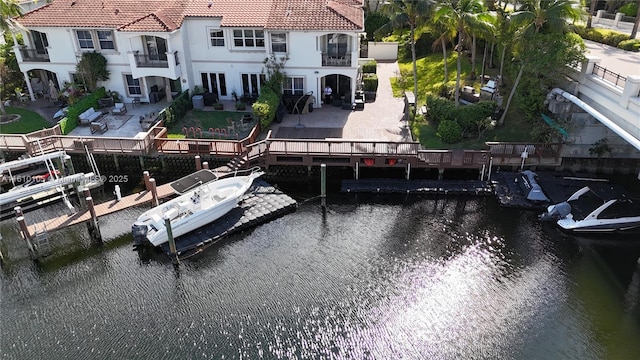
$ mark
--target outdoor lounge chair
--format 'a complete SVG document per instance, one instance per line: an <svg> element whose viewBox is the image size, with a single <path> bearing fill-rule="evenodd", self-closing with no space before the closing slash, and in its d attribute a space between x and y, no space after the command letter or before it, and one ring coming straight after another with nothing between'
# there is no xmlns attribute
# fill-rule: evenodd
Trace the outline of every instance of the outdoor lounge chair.
<svg viewBox="0 0 640 360"><path fill-rule="evenodd" d="M122 115L126 113L127 111L126 105L123 103L115 103L115 105L113 109L111 111L112 114L117 115Z"/></svg>

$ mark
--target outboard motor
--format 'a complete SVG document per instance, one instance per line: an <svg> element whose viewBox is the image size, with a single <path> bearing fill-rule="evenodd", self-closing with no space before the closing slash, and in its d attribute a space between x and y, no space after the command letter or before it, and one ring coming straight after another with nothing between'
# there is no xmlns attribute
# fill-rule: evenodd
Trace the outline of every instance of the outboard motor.
<svg viewBox="0 0 640 360"><path fill-rule="evenodd" d="M556 221L565 217L571 213L571 205L567 202L563 202L555 205L549 206L548 211L540 215L539 219L542 221Z"/></svg>
<svg viewBox="0 0 640 360"><path fill-rule="evenodd" d="M134 247L138 247L144 245L148 231L148 228L146 224L140 223L134 223L132 226L132 233L134 240L134 244L133 242Z"/></svg>

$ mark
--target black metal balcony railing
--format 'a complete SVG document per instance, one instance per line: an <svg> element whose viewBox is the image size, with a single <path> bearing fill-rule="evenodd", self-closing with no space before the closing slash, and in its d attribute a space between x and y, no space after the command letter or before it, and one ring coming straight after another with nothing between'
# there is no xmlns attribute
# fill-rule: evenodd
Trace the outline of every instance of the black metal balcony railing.
<svg viewBox="0 0 640 360"><path fill-rule="evenodd" d="M38 62L50 62L49 55L47 49L33 49L21 48L20 51L23 61Z"/></svg>
<svg viewBox="0 0 640 360"><path fill-rule="evenodd" d="M155 55L141 54L135 54L136 63L138 67L159 68L168 68L169 66L166 56Z"/></svg>
<svg viewBox="0 0 640 360"><path fill-rule="evenodd" d="M339 54L332 54L322 53L322 66L334 66L347 67L351 66L351 53Z"/></svg>
<svg viewBox="0 0 640 360"><path fill-rule="evenodd" d="M595 64L593 69L592 74L597 76L613 84L617 87L624 88L626 83L626 77L620 75L600 66Z"/></svg>

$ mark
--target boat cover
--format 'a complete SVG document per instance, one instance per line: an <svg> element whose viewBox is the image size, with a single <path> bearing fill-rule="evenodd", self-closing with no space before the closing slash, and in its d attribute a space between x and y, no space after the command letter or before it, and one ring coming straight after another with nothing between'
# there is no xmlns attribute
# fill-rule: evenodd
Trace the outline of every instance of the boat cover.
<svg viewBox="0 0 640 360"><path fill-rule="evenodd" d="M205 184L212 181L217 180L217 176L211 171L207 169L203 169L184 177L171 183L171 187L173 188L176 193L181 194L185 193L190 190L200 185Z"/></svg>

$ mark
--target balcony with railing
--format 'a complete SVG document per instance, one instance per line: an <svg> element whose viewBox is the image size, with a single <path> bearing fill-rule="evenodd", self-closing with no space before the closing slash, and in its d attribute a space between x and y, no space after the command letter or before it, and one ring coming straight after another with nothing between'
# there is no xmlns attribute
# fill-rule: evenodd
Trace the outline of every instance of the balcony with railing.
<svg viewBox="0 0 640 360"><path fill-rule="evenodd" d="M19 47L19 53L22 59L16 59L20 62L50 62L49 54L46 48L42 49L32 49L24 47Z"/></svg>
<svg viewBox="0 0 640 360"><path fill-rule="evenodd" d="M133 77L158 76L175 79L181 76L181 72L179 58L177 51L171 51L161 55L151 55L137 51L128 52Z"/></svg>
<svg viewBox="0 0 640 360"><path fill-rule="evenodd" d="M351 53L339 54L334 54L322 53L322 66L329 66L346 67L350 67L352 63L351 59L352 59Z"/></svg>

